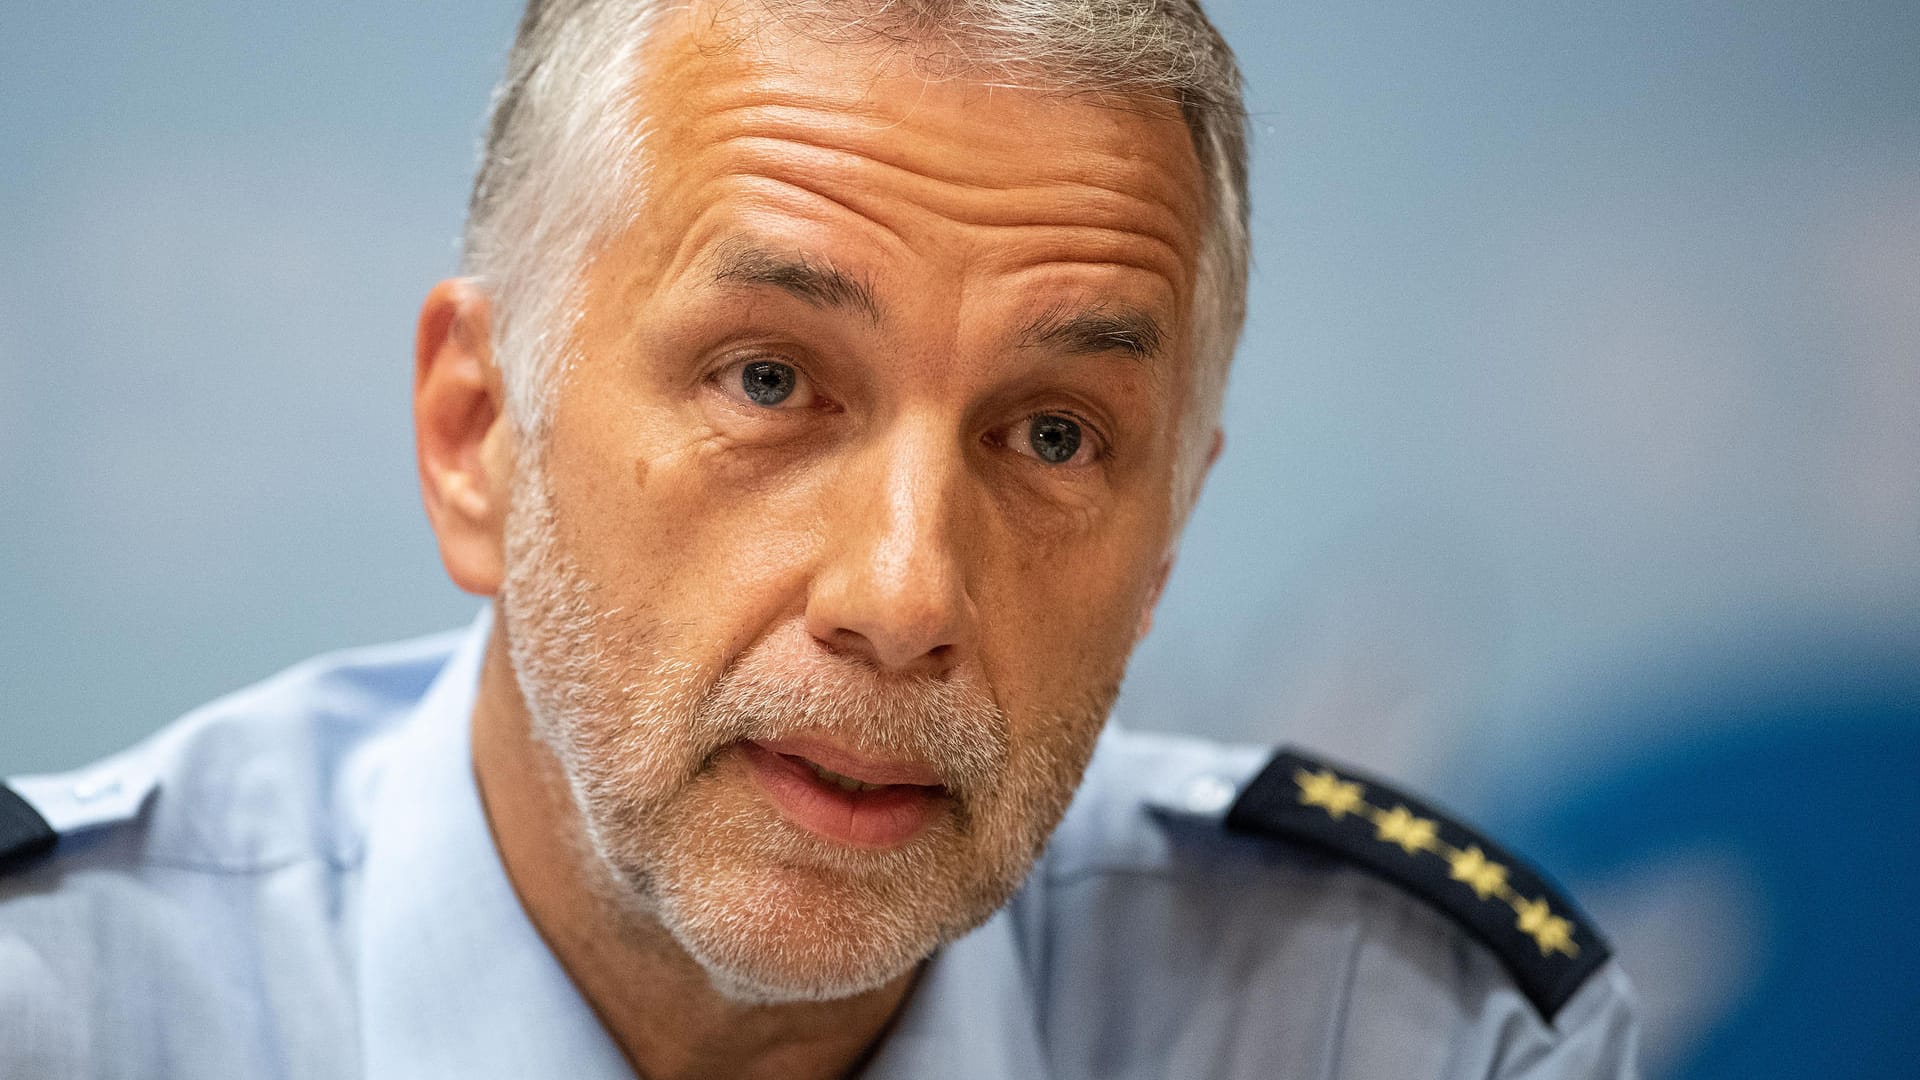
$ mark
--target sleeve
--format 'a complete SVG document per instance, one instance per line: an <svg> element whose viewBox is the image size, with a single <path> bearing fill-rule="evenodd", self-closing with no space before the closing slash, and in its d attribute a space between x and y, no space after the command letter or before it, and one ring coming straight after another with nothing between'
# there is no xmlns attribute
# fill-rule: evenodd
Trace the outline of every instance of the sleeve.
<svg viewBox="0 0 1920 1080"><path fill-rule="evenodd" d="M83 1076L87 1067L85 1012L75 1008L71 992L27 939L11 930L0 917L0 1076L66 1080Z"/></svg>
<svg viewBox="0 0 1920 1080"><path fill-rule="evenodd" d="M1635 1013L1637 1005L1632 987L1616 961L1611 961L1594 974L1554 1020L1553 1039L1502 1048L1493 1077L1497 1080L1638 1080L1639 1025Z"/></svg>

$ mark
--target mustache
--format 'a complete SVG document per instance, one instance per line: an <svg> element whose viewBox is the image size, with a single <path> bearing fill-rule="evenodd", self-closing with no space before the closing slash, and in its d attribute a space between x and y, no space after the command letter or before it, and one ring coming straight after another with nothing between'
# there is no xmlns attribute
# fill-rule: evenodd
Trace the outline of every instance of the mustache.
<svg viewBox="0 0 1920 1080"><path fill-rule="evenodd" d="M826 737L861 756L922 763L934 770L949 794L964 802L987 793L1002 774L1010 750L1007 717L977 678L961 672L944 677L882 673L862 661L838 656L820 656L797 668L789 661L776 664L752 649L732 662L694 708L693 725L707 751L706 759L735 742L775 740L803 734Z"/></svg>

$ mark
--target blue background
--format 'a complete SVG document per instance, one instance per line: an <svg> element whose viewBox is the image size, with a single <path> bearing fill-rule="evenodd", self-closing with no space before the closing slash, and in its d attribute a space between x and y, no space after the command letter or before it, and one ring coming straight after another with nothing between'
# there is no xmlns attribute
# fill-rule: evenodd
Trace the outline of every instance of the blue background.
<svg viewBox="0 0 1920 1080"><path fill-rule="evenodd" d="M1230 393L1227 445L1120 709L1126 723L1266 742L1289 740L1401 777L1488 823L1562 875L1615 938L1646 995L1654 1076L1892 1076L1915 1060L1916 980L1894 960L1913 951L1920 605L1920 9L1909 3L1537 3L1214 3L1212 10L1245 62L1256 129L1253 311ZM98 0L0 11L0 772L66 768L136 739L189 707L318 650L454 625L474 604L445 583L417 503L407 412L412 319L428 286L451 270L480 118L518 16L515 3L169 4Z"/></svg>

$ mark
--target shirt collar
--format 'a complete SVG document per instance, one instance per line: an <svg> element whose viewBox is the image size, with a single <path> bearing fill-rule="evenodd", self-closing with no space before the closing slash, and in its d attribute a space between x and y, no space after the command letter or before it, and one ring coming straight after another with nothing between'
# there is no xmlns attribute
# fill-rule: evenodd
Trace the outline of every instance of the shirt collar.
<svg viewBox="0 0 1920 1080"><path fill-rule="evenodd" d="M526 916L493 846L472 769L469 725L493 613L484 609L386 752L371 793L358 942L365 1076L370 1080L563 1076L571 1080L633 1080L624 1058Z"/></svg>

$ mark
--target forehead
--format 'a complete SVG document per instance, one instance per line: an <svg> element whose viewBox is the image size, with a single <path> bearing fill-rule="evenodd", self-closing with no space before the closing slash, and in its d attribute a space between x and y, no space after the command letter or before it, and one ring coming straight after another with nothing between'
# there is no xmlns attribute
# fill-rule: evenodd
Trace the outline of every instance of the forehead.
<svg viewBox="0 0 1920 1080"><path fill-rule="evenodd" d="M666 272L752 226L800 241L852 241L856 247L964 262L972 269L1011 274L1040 269L1162 295L1165 305L1185 316L1203 227L1204 185L1191 136L1176 104L1150 97L1098 98L1016 86L983 68L945 76L935 73L929 48L876 34L852 43L743 6L714 11L697 7L666 17L648 42L634 110L645 140L643 224Z"/></svg>

